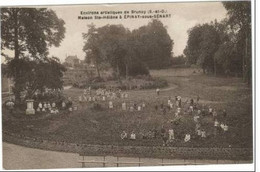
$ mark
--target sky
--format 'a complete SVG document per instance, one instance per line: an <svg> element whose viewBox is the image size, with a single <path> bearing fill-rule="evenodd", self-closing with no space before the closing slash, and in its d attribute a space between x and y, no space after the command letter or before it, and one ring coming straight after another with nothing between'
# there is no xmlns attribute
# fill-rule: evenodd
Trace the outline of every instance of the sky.
<svg viewBox="0 0 260 172"><path fill-rule="evenodd" d="M82 37L82 33L87 33L88 29L87 25L93 23L97 27L101 27L108 24L121 24L125 27L131 30L136 29L149 23L151 19L120 19L86 20L79 20L78 17L82 11L86 12L91 11L115 11L134 10L138 11L157 10L166 10L168 14L172 14L170 18L164 18L159 19L166 27L169 35L174 42L173 51L174 56L182 55L188 39L188 35L187 31L194 26L198 24L201 24L216 20L220 21L226 17L226 11L221 2L189 2L181 3L177 3L161 3L117 4L95 5L83 5L65 6L49 6L47 7L55 11L58 17L63 19L65 22L66 31L65 36L59 47L51 47L49 51L51 56L55 56L59 58L63 63L67 55L76 55L79 59L84 60L85 54L82 50L84 45L84 41Z"/></svg>

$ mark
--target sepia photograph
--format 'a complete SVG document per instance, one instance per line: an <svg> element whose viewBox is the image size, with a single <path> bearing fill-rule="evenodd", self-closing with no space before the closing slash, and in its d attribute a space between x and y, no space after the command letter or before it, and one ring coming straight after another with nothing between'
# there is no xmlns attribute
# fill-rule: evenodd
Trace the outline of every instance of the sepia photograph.
<svg viewBox="0 0 260 172"><path fill-rule="evenodd" d="M1 67L2 165L4 170L71 169L79 169L108 168L166 166L170 169L181 166L233 165L254 164L254 114L253 103L254 97L253 52L254 44L252 38L252 1L237 1L165 2L135 3L46 5L0 6L1 16Z"/></svg>

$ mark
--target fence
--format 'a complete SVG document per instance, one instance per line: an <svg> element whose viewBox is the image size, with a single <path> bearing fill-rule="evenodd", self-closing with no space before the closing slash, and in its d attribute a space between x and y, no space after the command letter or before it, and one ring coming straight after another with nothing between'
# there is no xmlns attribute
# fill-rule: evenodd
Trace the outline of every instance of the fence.
<svg viewBox="0 0 260 172"><path fill-rule="evenodd" d="M198 165L217 164L235 164L248 163L252 163L249 159L248 161L236 160L214 160L208 161L208 160L188 159L183 159L173 160L161 158L155 158L151 160L152 159L143 158L137 157L139 158L132 158L135 160L121 160L128 157L122 157L117 156L113 158L105 156L100 156L99 159L101 160L89 160L90 156L86 159L87 156L81 156L80 154L80 159L82 159L77 162L80 163L82 168L88 167L107 167L107 164L114 164L114 167L124 167L122 166L127 165L144 166L165 166L184 165ZM97 165L93 166L93 164L99 164L102 166ZM92 166L89 166L85 164L92 164ZM153 161L149 163L147 160ZM146 160L146 162L142 161Z"/></svg>

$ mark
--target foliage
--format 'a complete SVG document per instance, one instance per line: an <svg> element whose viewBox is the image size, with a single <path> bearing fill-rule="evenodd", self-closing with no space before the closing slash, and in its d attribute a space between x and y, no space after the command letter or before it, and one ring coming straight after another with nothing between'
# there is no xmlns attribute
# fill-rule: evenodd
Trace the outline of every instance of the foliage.
<svg viewBox="0 0 260 172"><path fill-rule="evenodd" d="M198 25L194 27L189 30L189 36L187 45L183 53L187 56L189 64L200 64L204 71L213 72L216 74L228 74L233 73L237 75L243 74L243 78L250 83L251 73L251 9L251 5L250 1L243 1L239 2L222 2L227 11L228 17L220 22L215 21L208 24Z"/></svg>
<svg viewBox="0 0 260 172"><path fill-rule="evenodd" d="M170 65L170 62L173 45L174 44L168 33L166 28L161 21L157 20L151 20L153 21L149 22L147 26L143 26L138 29L134 30L133 31L134 45L135 43L134 50L136 52L136 56L145 63L146 63L149 68L152 69L159 69L167 67Z"/></svg>
<svg viewBox="0 0 260 172"><path fill-rule="evenodd" d="M223 6L226 8L228 16L228 23L235 34L235 40L237 48L237 53L242 55L242 69L244 81L247 81L249 85L250 84L251 78L251 67L252 69L251 62L252 64L251 55L252 50L251 39L251 1L243 1L239 2L222 2Z"/></svg>
<svg viewBox="0 0 260 172"><path fill-rule="evenodd" d="M173 57L171 60L171 64L175 66L176 66L179 65L177 66L181 65L185 65L187 61L187 58L183 56L185 55L178 55L180 56Z"/></svg>
<svg viewBox="0 0 260 172"><path fill-rule="evenodd" d="M153 20L146 26L144 26L131 32L126 28L121 25L108 25L98 28L93 25L88 25L89 29L87 33L83 33L83 37L86 41L83 50L86 54L86 61L89 63L94 63L97 69L98 76L100 77L100 70L105 64L109 64L113 69L114 73L119 80L121 76L127 78L130 76L149 74L148 68L164 68L170 65L171 53L173 45L173 41L171 40L166 28L159 20Z"/></svg>
<svg viewBox="0 0 260 172"><path fill-rule="evenodd" d="M131 90L139 89L137 90L145 89L149 89L162 88L168 86L168 82L165 80L158 77L156 77L154 78L149 75L138 75L134 77L130 77L127 79L122 79L121 82L119 82L115 80L108 81L90 82L86 82L83 84L74 84L73 86L77 88L87 88L91 86L92 89L100 89L98 88L106 89L104 88L111 89Z"/></svg>
<svg viewBox="0 0 260 172"><path fill-rule="evenodd" d="M24 67L29 64L25 60L28 55L30 60L43 60L47 58L48 54L48 48L53 45L57 47L60 43L64 37L65 29L63 20L58 18L54 11L46 8L1 8L1 42L2 56L8 57L9 61L14 61L9 64L18 64L16 65L10 65L12 72L11 71L14 82L14 92L16 101L20 102L20 94L25 84L24 79ZM5 52L5 50L9 50L14 51L14 58L10 58ZM25 66L20 66L20 64Z"/></svg>
<svg viewBox="0 0 260 172"><path fill-rule="evenodd" d="M60 63L59 59L54 57L46 59L43 61L36 60L32 60L28 57L23 57L25 58L16 59L12 60L7 63L7 67L5 71L4 72L8 77L13 78L14 78L16 73L14 72L19 66L20 74L19 78L18 76L17 78L19 83L19 87L18 89L21 91L26 91L26 98L31 98L37 90L41 92L42 92L46 89L44 88L55 89L61 89L63 84L62 75L63 77L63 72L66 70L64 66ZM14 86L13 90L17 89L18 88Z"/></svg>
<svg viewBox="0 0 260 172"><path fill-rule="evenodd" d="M213 23L209 24L207 24L199 25L195 26L189 33L189 38L187 46L185 50L185 54L188 58L190 63L193 64L197 63L198 64L202 67L203 71L207 70L213 72L215 69L214 63L215 63L214 59L214 55L217 50L220 43L220 37Z"/></svg>

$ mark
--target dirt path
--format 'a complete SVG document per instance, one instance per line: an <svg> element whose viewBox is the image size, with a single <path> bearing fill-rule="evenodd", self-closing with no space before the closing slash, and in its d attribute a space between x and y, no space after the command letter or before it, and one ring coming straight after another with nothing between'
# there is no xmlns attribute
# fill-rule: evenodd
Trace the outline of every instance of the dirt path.
<svg viewBox="0 0 260 172"><path fill-rule="evenodd" d="M44 169L67 168L81 168L81 164L77 161L83 159L77 153L68 153L53 151L49 151L25 147L3 142L3 168L8 170L23 169ZM231 160L217 160L219 161L213 160L186 160L185 163L205 164L231 164L235 162ZM163 159L149 158L141 158L140 161L143 162L143 166L157 166L161 164ZM110 156L106 156L106 161L110 162L105 167L116 167L115 161L117 161L117 157ZM83 158L88 161L102 161L104 156L88 156ZM122 162L130 161L131 162L138 162L140 159L132 157L120 157L119 161ZM164 163L169 163L180 164L184 163L183 159L164 159ZM87 167L102 167L102 164L92 163L94 164L88 164ZM238 163L251 163L251 161L239 161ZM129 166L137 166L136 164L128 165Z"/></svg>

